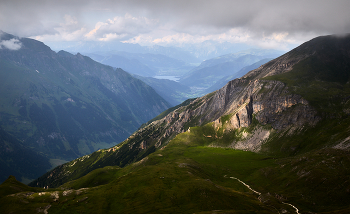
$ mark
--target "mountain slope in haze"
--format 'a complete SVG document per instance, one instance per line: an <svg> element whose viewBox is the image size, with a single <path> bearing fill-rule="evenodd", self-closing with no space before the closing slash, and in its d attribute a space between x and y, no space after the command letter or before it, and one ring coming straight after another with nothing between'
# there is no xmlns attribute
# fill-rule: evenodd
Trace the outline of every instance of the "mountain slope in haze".
<svg viewBox="0 0 350 214"><path fill-rule="evenodd" d="M212 92L221 88L227 84L227 82L228 82L236 78L239 78L243 76L249 72L249 71L253 70L270 61L273 58L266 58L268 59L263 59L255 63L244 67L237 72L228 76L226 76L219 80L213 85L209 88L204 91L205 94Z"/></svg>
<svg viewBox="0 0 350 214"><path fill-rule="evenodd" d="M199 70L206 67L212 67L212 66L227 62L236 61L237 58L248 55L254 56L258 56L268 58L274 58L283 54L283 52L275 50L254 49L249 49L247 50L241 51L234 53L223 55L213 58L208 59L204 61L196 68L193 70ZM248 57L247 62L249 59Z"/></svg>
<svg viewBox="0 0 350 214"><path fill-rule="evenodd" d="M246 44L241 43L219 42L210 40L206 40L206 41L200 43L192 44L184 44L180 46L180 48L190 53L202 62L202 61L218 57L224 55L232 53L239 52L243 50L246 50L253 47Z"/></svg>
<svg viewBox="0 0 350 214"><path fill-rule="evenodd" d="M131 59L136 59L152 69L157 71L157 75L165 75L178 76L182 75L192 69L195 66L193 66L185 61L174 58L161 54L155 54L147 53L143 54L139 53L133 53L121 52L118 54L120 54Z"/></svg>
<svg viewBox="0 0 350 214"><path fill-rule="evenodd" d="M22 48L15 50L11 50L7 48L0 49L0 119L0 124L3 130L15 137L25 146L51 159L70 160L97 150L115 145L124 140L141 125L167 109L170 105L149 86L121 69L114 69L96 62L89 58L80 54L73 55L67 52L62 51L55 53L47 46L40 42L25 38L18 38L2 32L1 39L7 41L18 41Z"/></svg>
<svg viewBox="0 0 350 214"><path fill-rule="evenodd" d="M157 71L153 70L147 66L143 64L136 59L131 59L124 57L126 56L118 55L114 55L104 56L96 54L84 54L90 57L94 60L103 64L118 68L121 68L129 73L138 75L152 77L156 75L157 75Z"/></svg>
<svg viewBox="0 0 350 214"><path fill-rule="evenodd" d="M187 63L196 63L201 62L195 56L188 51L184 50L180 48L170 47L165 47L157 45L149 46L142 46L138 44L129 43L125 43L117 41L102 42L100 41L85 41L81 42L61 42L58 46L54 46L54 50L58 49L59 51L63 47L67 47L63 49L69 52L76 53L80 52L81 53L93 53L105 55L105 54L109 55L113 55L113 53L122 52L132 54L134 53L139 54L143 54L162 55L171 58L186 62Z"/></svg>
<svg viewBox="0 0 350 214"><path fill-rule="evenodd" d="M184 61L169 57L161 54L141 53L131 53L123 51L112 51L110 52L99 52L99 54L90 53L86 53L86 55L99 62L114 67L122 68L124 70L130 73L142 76L149 77L153 77L157 75L171 75L175 76L177 75L181 75L194 67Z"/></svg>
<svg viewBox="0 0 350 214"><path fill-rule="evenodd" d="M189 51L185 49L177 47L166 47L158 45L154 45L152 46L146 46L145 48L147 51L148 52L152 54L157 54L164 55L168 57L182 61L188 63L199 63L201 60L192 53Z"/></svg>
<svg viewBox="0 0 350 214"><path fill-rule="evenodd" d="M329 36L316 38L269 62L250 72L241 78L230 81L223 88L177 107L137 131L121 144L110 148L97 151L60 166L45 174L29 185L39 187L50 187L39 193L20 192L10 195L3 192L0 202L0 207L5 213L18 212L36 213L39 209L54 213L82 212L115 213L261 213L350 213L349 177L350 161L349 131L350 63L350 35L341 37ZM0 190L8 187L5 183L0 186Z"/></svg>
<svg viewBox="0 0 350 214"><path fill-rule="evenodd" d="M190 88L177 82L171 80L165 79L158 79L150 77L144 77L135 75L134 77L135 77L141 80L155 89L156 92L160 95L168 102L172 105L175 106L181 103L187 99L191 96L190 92L191 90Z"/></svg>
<svg viewBox="0 0 350 214"><path fill-rule="evenodd" d="M280 51L270 50L257 50L253 49L251 50L243 51L236 53L224 55L219 57L203 61L199 66L193 69L185 76L181 77L180 82L185 85L192 87L200 87L209 88L222 78L233 74L237 72L243 68L243 67L251 65L263 59L268 58L274 58L282 54Z"/></svg>
<svg viewBox="0 0 350 214"><path fill-rule="evenodd" d="M142 46L138 44L130 43L125 43L118 41L94 41L64 42L59 42L47 43L54 50L59 50L63 49L68 52L74 53L93 53L100 54L118 52L136 53L147 54L147 53L154 54L159 54L163 55L179 60L183 61L187 63L199 63L203 61L208 59L213 58L234 52L237 52L251 48L251 46L245 44L224 42L219 42L208 40L200 43L192 44L185 43L176 47L167 47L159 45L146 46Z"/></svg>

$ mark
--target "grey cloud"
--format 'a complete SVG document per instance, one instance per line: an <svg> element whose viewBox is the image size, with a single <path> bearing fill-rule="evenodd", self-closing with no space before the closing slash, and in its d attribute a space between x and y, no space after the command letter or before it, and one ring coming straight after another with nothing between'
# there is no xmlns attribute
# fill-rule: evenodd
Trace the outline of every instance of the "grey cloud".
<svg viewBox="0 0 350 214"><path fill-rule="evenodd" d="M111 34L118 35L124 39L128 39L133 37L141 33L146 33L151 32L153 28L154 29L157 24L157 22L153 20L148 19L144 17L134 17L128 14L123 17L115 17L112 19L110 19L105 22L100 22L98 23L99 27L94 30L95 31L94 36L97 38L103 38L107 36L105 35Z"/></svg>
<svg viewBox="0 0 350 214"><path fill-rule="evenodd" d="M22 43L17 39L13 38L9 40L0 40L0 49L5 48L5 49L14 50L18 50L22 47Z"/></svg>
<svg viewBox="0 0 350 214"><path fill-rule="evenodd" d="M348 10L350 6L350 1L346 0L331 1L327 0L296 0L292 1L276 0L204 0L98 0L78 0L74 1L68 0L53 1L41 0L2 0L0 4L0 29L7 30L11 32L20 32L20 35L32 35L53 34L57 33L54 24L50 24L44 20L50 20L54 23L61 23L65 14L73 16L80 20L82 15L104 10L116 15L109 17L122 16L128 13L136 17L142 16L159 20L161 24L170 24L175 31L202 34L236 28L244 28L256 35L269 35L277 32L287 32L291 35L301 33L329 34L334 33L345 33L350 32L350 14ZM139 26L129 26L136 31L145 29ZM106 32L99 31L105 33L109 30L117 30L105 28Z"/></svg>
<svg viewBox="0 0 350 214"><path fill-rule="evenodd" d="M60 26L59 22L64 22L64 15L72 13L75 14L80 14L79 10L81 10L78 6L80 1L69 1L64 0L58 1L36 0L26 1L28 0L2 0L0 3L0 29L8 33L16 34L16 35L25 37L41 35L48 34L52 35L58 32L54 29Z"/></svg>
<svg viewBox="0 0 350 214"><path fill-rule="evenodd" d="M191 1L179 0L168 5L166 1L154 0L152 5L142 4L154 13L169 14L180 18L178 20L179 28L183 27L186 28L194 25L209 26L213 26L217 28L229 28L244 27L254 32L267 34L275 32L281 32L286 31L291 33L296 32L339 33L350 32L350 14L348 10L350 7L350 1L346 0L333 1L323 0L310 0L306 1L302 0L287 1L275 0L257 0L251 1L241 0L237 1L227 0L205 1ZM138 1L139 5L144 1Z"/></svg>

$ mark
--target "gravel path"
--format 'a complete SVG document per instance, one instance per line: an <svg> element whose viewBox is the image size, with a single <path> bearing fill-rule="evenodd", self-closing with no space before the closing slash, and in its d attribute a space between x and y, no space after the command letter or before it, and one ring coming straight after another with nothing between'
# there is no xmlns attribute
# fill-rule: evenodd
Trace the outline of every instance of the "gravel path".
<svg viewBox="0 0 350 214"><path fill-rule="evenodd" d="M238 181L244 185L248 188L255 193L259 195L261 195L261 193L254 190L247 184L240 180L240 179L233 177L229 177L232 179L234 179ZM293 205L288 203L282 202L282 203L290 206L294 208L297 214L300 214L298 208Z"/></svg>

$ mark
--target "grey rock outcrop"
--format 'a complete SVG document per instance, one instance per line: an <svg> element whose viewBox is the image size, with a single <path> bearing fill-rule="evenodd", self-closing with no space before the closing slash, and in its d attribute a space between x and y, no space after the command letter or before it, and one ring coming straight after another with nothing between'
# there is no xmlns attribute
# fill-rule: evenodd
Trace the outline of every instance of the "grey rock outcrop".
<svg viewBox="0 0 350 214"><path fill-rule="evenodd" d="M252 122L254 115L261 125L270 124L275 130L280 130L295 126L300 127L307 125L314 126L320 119L317 115L317 111L303 98L299 95L290 93L284 83L277 81L260 80L250 81L242 79L237 79L229 82L226 86L212 94L196 99L189 105L176 110L169 114L164 118L153 123L155 124L165 124L162 128L164 131L163 135L159 138L156 146L159 147L165 143L164 139L174 136L187 130L189 126L198 126L210 122L214 122L214 127L222 126L221 116L230 115L229 121L225 121L226 129L236 129L242 127L248 127Z"/></svg>

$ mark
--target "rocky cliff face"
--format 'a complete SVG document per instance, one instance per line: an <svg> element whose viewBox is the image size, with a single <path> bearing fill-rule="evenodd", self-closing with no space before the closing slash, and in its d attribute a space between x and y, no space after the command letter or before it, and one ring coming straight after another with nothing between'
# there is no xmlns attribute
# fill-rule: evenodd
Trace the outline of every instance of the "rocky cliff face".
<svg viewBox="0 0 350 214"><path fill-rule="evenodd" d="M188 108L183 112L181 118L174 123L182 125L176 125L173 129L178 132L185 131L175 127L181 127L191 118L197 118L198 121L196 125L201 125L205 123L215 121L215 125L221 123L221 117L225 115L231 115L228 122L232 128L248 127L251 123L254 115L257 120L263 125L270 124L274 129L279 130L284 129L290 126L297 126L301 127L306 124L313 126L320 120L315 109L310 106L308 102L299 95L291 94L284 83L277 81L260 80L250 81L242 79L238 79L230 82L224 87L216 92L210 97L205 97L195 100L192 105L196 104L198 107L194 109Z"/></svg>

